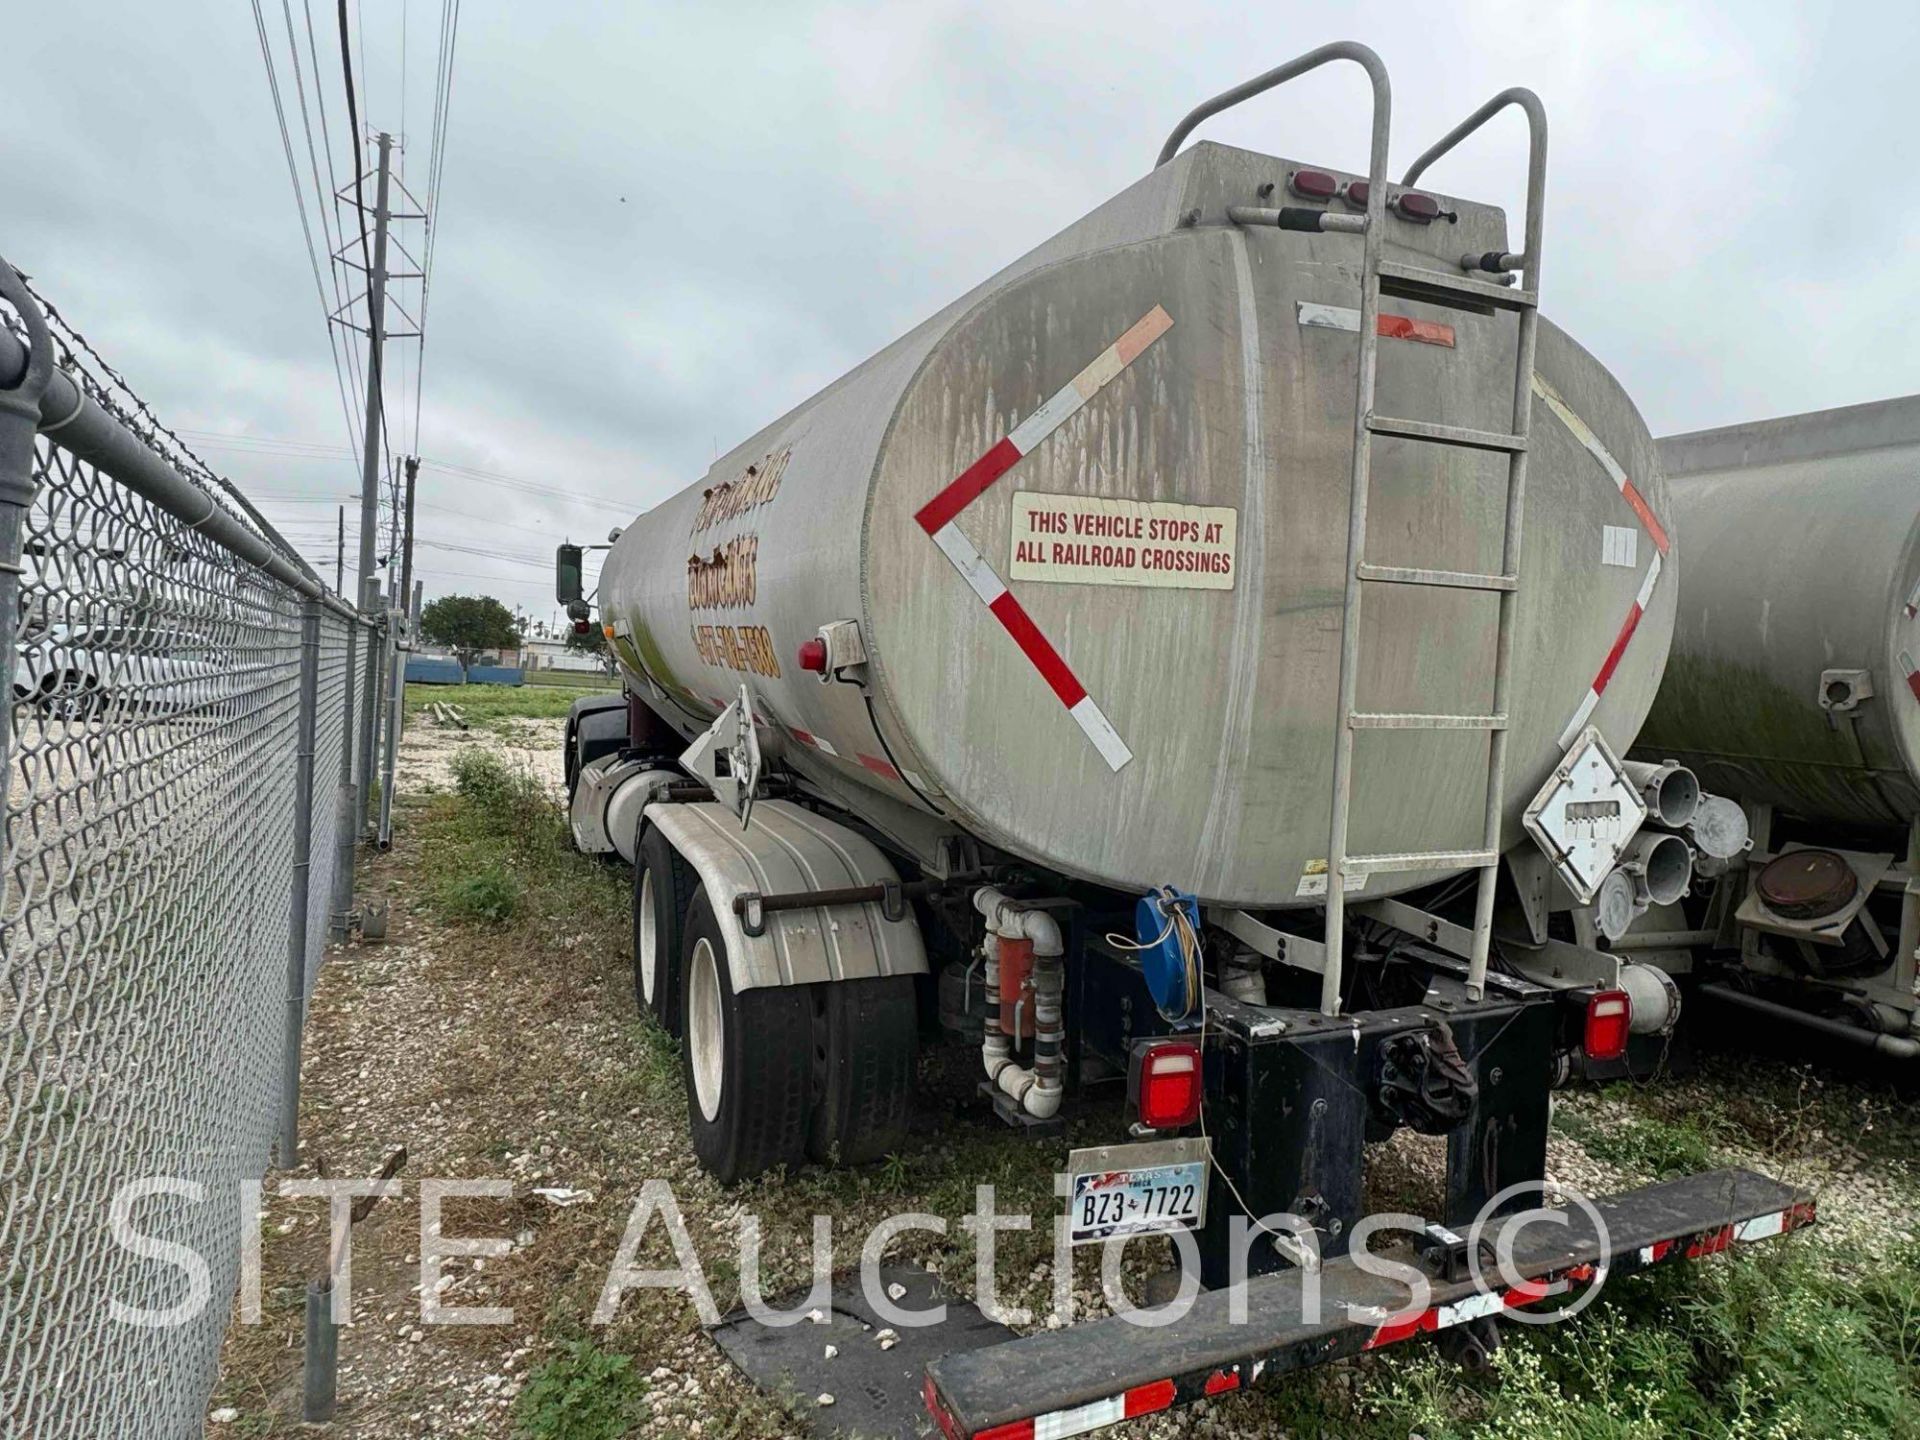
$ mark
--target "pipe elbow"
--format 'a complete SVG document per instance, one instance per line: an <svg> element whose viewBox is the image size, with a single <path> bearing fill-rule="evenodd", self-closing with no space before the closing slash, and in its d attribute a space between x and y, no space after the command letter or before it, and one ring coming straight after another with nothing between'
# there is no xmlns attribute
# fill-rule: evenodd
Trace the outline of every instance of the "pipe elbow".
<svg viewBox="0 0 1920 1440"><path fill-rule="evenodd" d="M1064 954L1064 946L1058 922L1050 912L1037 909L1017 911L1016 922L1021 935L1032 942L1036 957L1057 957Z"/></svg>

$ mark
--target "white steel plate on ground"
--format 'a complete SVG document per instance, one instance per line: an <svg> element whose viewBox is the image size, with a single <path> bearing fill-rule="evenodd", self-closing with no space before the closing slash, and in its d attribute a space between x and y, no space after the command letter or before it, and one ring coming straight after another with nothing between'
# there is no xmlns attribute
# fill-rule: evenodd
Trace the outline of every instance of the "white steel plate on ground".
<svg viewBox="0 0 1920 1440"><path fill-rule="evenodd" d="M1073 1151L1069 1158L1068 1218L1070 1243L1079 1245L1136 1235L1198 1229L1204 1223L1207 1191L1207 1140L1195 1138L1098 1147Z"/></svg>
<svg viewBox="0 0 1920 1440"><path fill-rule="evenodd" d="M1647 817L1646 805L1597 729L1588 727L1569 749L1565 758L1530 805L1525 816L1526 827L1555 866L1555 870L1582 903L1589 903Z"/></svg>

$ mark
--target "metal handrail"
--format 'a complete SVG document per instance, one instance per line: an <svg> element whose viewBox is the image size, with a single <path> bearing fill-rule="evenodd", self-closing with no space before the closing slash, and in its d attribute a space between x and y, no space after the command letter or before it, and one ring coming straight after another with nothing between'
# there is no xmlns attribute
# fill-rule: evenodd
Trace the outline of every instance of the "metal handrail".
<svg viewBox="0 0 1920 1440"><path fill-rule="evenodd" d="M1527 193L1522 254L1499 257L1511 263L1505 268L1523 268L1525 288L1537 290L1541 235L1543 227L1548 129L1544 107L1536 94L1525 87L1513 87L1494 96L1413 162L1408 168L1401 183L1408 188L1414 186L1424 172L1509 105L1523 110L1530 130ZM1481 257L1462 257L1462 269L1482 268Z"/></svg>
<svg viewBox="0 0 1920 1440"><path fill-rule="evenodd" d="M1166 140L1155 163L1155 169L1170 161L1193 130L1203 121L1246 100L1336 60L1351 60L1367 71L1373 91L1373 114L1370 174L1377 195L1385 178L1390 120L1390 84L1384 63L1373 49L1357 42L1343 41L1325 45L1205 101L1180 121ZM1369 214L1377 208L1370 197Z"/></svg>

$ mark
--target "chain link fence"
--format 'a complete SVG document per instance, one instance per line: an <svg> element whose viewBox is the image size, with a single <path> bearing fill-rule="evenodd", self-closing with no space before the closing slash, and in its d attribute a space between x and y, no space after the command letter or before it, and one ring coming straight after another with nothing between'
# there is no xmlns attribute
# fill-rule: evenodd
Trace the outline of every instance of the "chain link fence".
<svg viewBox="0 0 1920 1440"><path fill-rule="evenodd" d="M360 708L378 700L353 673L386 641L333 596L250 505L176 442L72 330L48 331L2 261L0 291L22 319L0 335L0 610L8 617L4 834L0 862L0 1433L38 1438L199 1435L257 1201L252 1188L276 1152L291 1157L300 1027L329 933L351 907L352 832L339 829Z"/></svg>

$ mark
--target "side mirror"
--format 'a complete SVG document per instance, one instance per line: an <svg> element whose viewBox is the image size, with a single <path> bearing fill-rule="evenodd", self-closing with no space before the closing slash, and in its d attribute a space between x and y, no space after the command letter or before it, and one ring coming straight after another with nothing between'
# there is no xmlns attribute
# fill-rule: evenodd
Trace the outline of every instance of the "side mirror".
<svg viewBox="0 0 1920 1440"><path fill-rule="evenodd" d="M580 545L562 544L556 549L556 600L569 609L584 601L583 549Z"/></svg>

